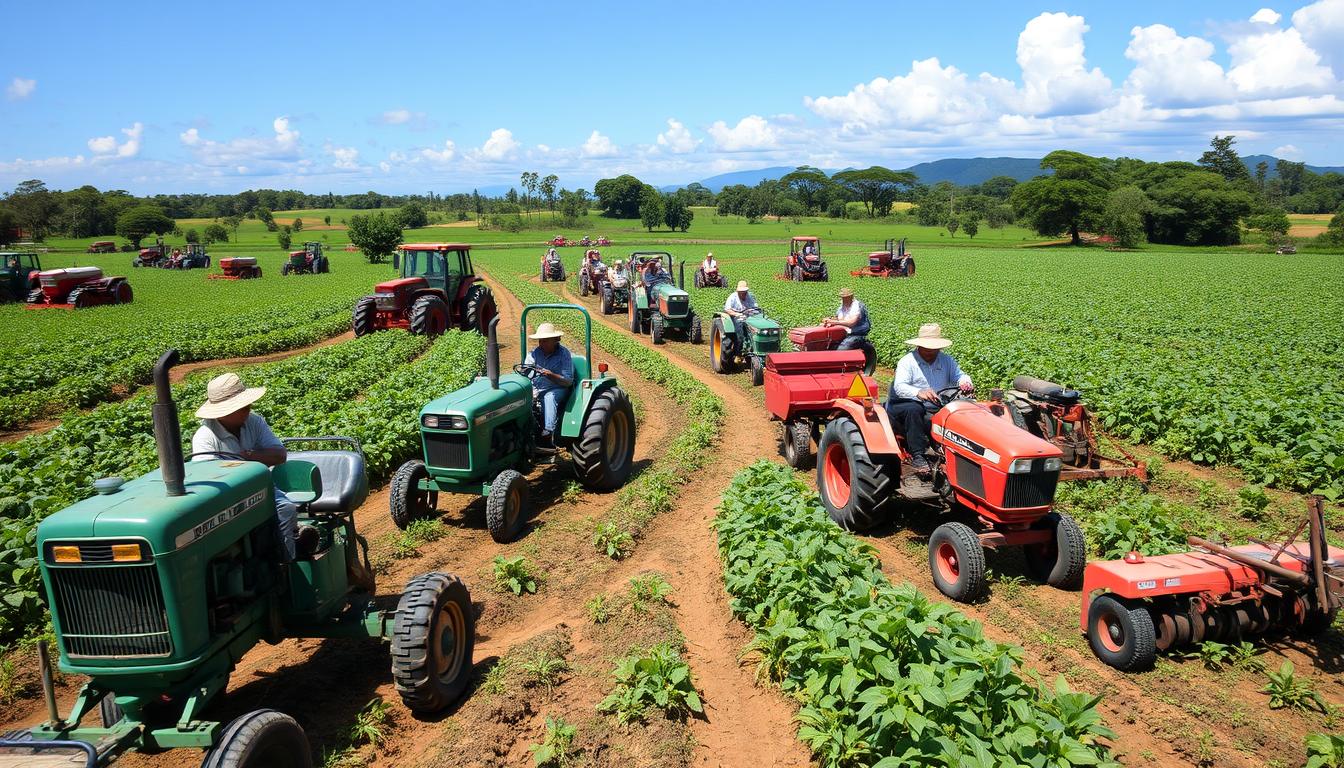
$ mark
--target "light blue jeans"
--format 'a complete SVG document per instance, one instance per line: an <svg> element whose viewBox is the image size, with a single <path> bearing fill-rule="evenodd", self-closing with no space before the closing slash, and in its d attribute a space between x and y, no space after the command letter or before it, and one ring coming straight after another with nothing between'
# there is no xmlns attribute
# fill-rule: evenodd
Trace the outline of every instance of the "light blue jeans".
<svg viewBox="0 0 1344 768"><path fill-rule="evenodd" d="M568 392L569 387L555 387L550 389L542 390L538 393L542 406L543 422L543 428L546 433L554 433L557 428L561 410Z"/></svg>
<svg viewBox="0 0 1344 768"><path fill-rule="evenodd" d="M291 502L283 492L277 488L274 492L274 500L282 538L289 561L293 561L296 553L297 517L297 506Z"/></svg>

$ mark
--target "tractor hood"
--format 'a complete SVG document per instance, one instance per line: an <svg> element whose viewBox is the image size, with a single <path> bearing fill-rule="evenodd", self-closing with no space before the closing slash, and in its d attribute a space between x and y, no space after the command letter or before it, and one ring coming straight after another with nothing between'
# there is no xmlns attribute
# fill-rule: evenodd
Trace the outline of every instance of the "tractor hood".
<svg viewBox="0 0 1344 768"><path fill-rule="evenodd" d="M1027 459L1062 458L1062 452L1057 446L1015 426L994 414L981 404L967 401L953 401L932 416L932 430L935 438L945 443L950 443L975 454L1006 472L1014 460Z"/></svg>
<svg viewBox="0 0 1344 768"><path fill-rule="evenodd" d="M745 323L756 332L772 330L778 331L780 328L778 322L762 315L753 315L745 318Z"/></svg>
<svg viewBox="0 0 1344 768"><path fill-rule="evenodd" d="M375 285L375 292L382 293L391 293L406 289L411 289L423 287L428 287L428 283L426 279L422 277L408 277L395 279L379 283Z"/></svg>
<svg viewBox="0 0 1344 768"><path fill-rule="evenodd" d="M420 411L421 418L427 415L463 415L470 424L482 423L515 413L520 408L525 408L530 405L532 389L531 381L527 377L514 373L501 375L498 389L492 389L488 378L478 377L469 385L429 402Z"/></svg>
<svg viewBox="0 0 1344 768"><path fill-rule="evenodd" d="M670 318L683 318L690 312L689 293L670 282L655 285L652 290L658 310L664 316Z"/></svg>

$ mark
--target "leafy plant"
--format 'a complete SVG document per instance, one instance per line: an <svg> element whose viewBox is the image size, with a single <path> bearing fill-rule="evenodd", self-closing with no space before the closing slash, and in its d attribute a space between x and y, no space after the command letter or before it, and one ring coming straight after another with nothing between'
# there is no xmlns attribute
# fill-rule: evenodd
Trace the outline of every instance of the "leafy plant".
<svg viewBox="0 0 1344 768"><path fill-rule="evenodd" d="M1303 710L1316 709L1322 712L1328 712L1328 704L1315 690L1311 682L1297 678L1291 661L1285 660L1277 672L1271 671L1267 673L1270 682L1261 690L1270 696L1269 704L1271 709L1278 709L1286 707Z"/></svg>
<svg viewBox="0 0 1344 768"><path fill-rule="evenodd" d="M1262 520L1266 509L1270 503L1270 499L1261 486L1252 484L1241 487L1237 493L1237 513L1244 518L1257 521Z"/></svg>
<svg viewBox="0 0 1344 768"><path fill-rule="evenodd" d="M577 502L582 498L584 491L582 484L575 480L569 480L566 484L561 497L562 501L567 504L573 504Z"/></svg>
<svg viewBox="0 0 1344 768"><path fill-rule="evenodd" d="M508 557L497 555L493 562L493 569L496 589L500 591L508 591L520 596L523 592L534 594L538 591L538 577L532 573L532 567L527 557L523 555Z"/></svg>
<svg viewBox="0 0 1344 768"><path fill-rule="evenodd" d="M613 559L623 559L634 549L634 539L632 534L614 523L608 522L597 523L593 540L594 545L597 551Z"/></svg>
<svg viewBox="0 0 1344 768"><path fill-rule="evenodd" d="M1307 761L1304 768L1344 768L1344 735L1324 733L1316 733L1308 736L1305 741L1307 753Z"/></svg>
<svg viewBox="0 0 1344 768"><path fill-rule="evenodd" d="M573 742L577 734L577 728L559 717L553 718L548 716L545 723L546 733L541 744L533 745L529 747L533 757L534 765L538 768L564 768L572 764Z"/></svg>
<svg viewBox="0 0 1344 768"><path fill-rule="evenodd" d="M357 714L356 719L350 730L348 737L353 745L365 744L380 745L385 741L386 737L384 727L389 719L392 706L390 702L385 701L380 697L372 700Z"/></svg>
<svg viewBox="0 0 1344 768"><path fill-rule="evenodd" d="M413 521L395 538L393 546L393 558L404 559L417 556L420 552L420 547L427 543L439 540L447 534L447 530L441 521L436 519L418 519Z"/></svg>
<svg viewBox="0 0 1344 768"><path fill-rule="evenodd" d="M612 673L616 680L616 687L598 706L598 710L605 713L614 713L620 722L627 723L642 720L649 707L657 707L671 716L684 716L689 713L703 713L703 707L699 694L694 686L690 669L677 650L667 643L660 643L645 651L620 659Z"/></svg>
<svg viewBox="0 0 1344 768"><path fill-rule="evenodd" d="M585 608L591 621L595 624L603 624L607 622L610 617L605 594L598 593L585 604Z"/></svg>
<svg viewBox="0 0 1344 768"><path fill-rule="evenodd" d="M673 590L670 584L661 576L655 573L648 573L631 579L629 583L629 604L632 611L636 613L647 613L651 604L668 603Z"/></svg>
<svg viewBox="0 0 1344 768"><path fill-rule="evenodd" d="M490 695L498 695L504 693L507 688L507 677L512 668L513 662L509 657L504 657L497 660L484 675L478 688L483 692Z"/></svg>
<svg viewBox="0 0 1344 768"><path fill-rule="evenodd" d="M529 687L541 687L546 689L548 693L559 683L561 675L570 668L564 657L553 654L545 648L539 648L518 663L518 669L524 674L524 686Z"/></svg>

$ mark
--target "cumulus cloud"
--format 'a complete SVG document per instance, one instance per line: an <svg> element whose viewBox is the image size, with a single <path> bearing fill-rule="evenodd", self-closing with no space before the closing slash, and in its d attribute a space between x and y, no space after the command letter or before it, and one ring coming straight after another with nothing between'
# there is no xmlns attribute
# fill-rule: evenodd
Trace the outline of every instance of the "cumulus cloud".
<svg viewBox="0 0 1344 768"><path fill-rule="evenodd" d="M484 143L479 151L480 156L488 160L503 160L512 157L520 146L519 142L514 139L511 131L504 128L498 128L491 132L489 137Z"/></svg>
<svg viewBox="0 0 1344 768"><path fill-rule="evenodd" d="M1288 144L1277 147L1272 150L1271 154L1277 157L1288 159L1294 159L1301 156L1302 152L1299 148L1291 144Z"/></svg>
<svg viewBox="0 0 1344 768"><path fill-rule="evenodd" d="M596 158L611 157L617 155L619 151L617 146L609 138L595 129L582 146L580 151L582 156L588 158Z"/></svg>
<svg viewBox="0 0 1344 768"><path fill-rule="evenodd" d="M291 126L289 117L282 116L274 119L271 125L273 133L270 137L240 137L225 141L216 141L203 136L197 128L191 128L179 134L181 144L193 151L198 162L205 166L213 168L231 168L241 175L254 172L275 171L281 164L301 161L300 132ZM237 171L238 167L248 168L247 172Z"/></svg>
<svg viewBox="0 0 1344 768"><path fill-rule="evenodd" d="M694 138L684 124L675 119L669 118L667 121L668 129L657 136L656 141L657 146L676 154L682 154L692 152L699 145L700 141Z"/></svg>
<svg viewBox="0 0 1344 768"><path fill-rule="evenodd" d="M347 170L354 170L359 168L358 159L359 151L353 147L345 147L334 145L329 142L324 147L324 151L329 155L333 157L333 167L338 169Z"/></svg>
<svg viewBox="0 0 1344 768"><path fill-rule="evenodd" d="M1292 24L1309 46L1320 55L1323 61L1332 68L1334 75L1337 79L1344 80L1344 0L1322 0L1306 6L1293 13Z"/></svg>
<svg viewBox="0 0 1344 768"><path fill-rule="evenodd" d="M135 122L131 127L120 130L127 137L124 142L118 143L116 137L112 135L88 139L87 146L96 155L95 159L116 157L121 158L129 158L134 157L139 153L143 131L143 123Z"/></svg>
<svg viewBox="0 0 1344 768"><path fill-rule="evenodd" d="M743 118L734 126L730 127L722 120L716 122L707 130L718 149L730 152L755 150L772 148L778 145L779 131L764 118L758 115L750 115Z"/></svg>
<svg viewBox="0 0 1344 768"><path fill-rule="evenodd" d="M1233 65L1228 72L1228 77L1241 93L1253 96L1273 96L1294 95L1328 90L1334 83L1333 73L1321 61L1320 55L1307 44L1297 28L1275 29L1234 39L1227 48Z"/></svg>
<svg viewBox="0 0 1344 768"><path fill-rule="evenodd" d="M1222 67L1211 59L1215 50L1213 43L1198 37L1183 37L1168 25L1156 24L1145 27L1133 27L1125 56L1136 63L1123 87L1127 92L1139 94L1152 106L1175 108L1198 106L1225 101L1231 94L1232 88Z"/></svg>
<svg viewBox="0 0 1344 768"><path fill-rule="evenodd" d="M26 99L35 91L36 85L36 79L27 79L19 77L14 77L6 89L6 95L9 100L16 101Z"/></svg>
<svg viewBox="0 0 1344 768"><path fill-rule="evenodd" d="M455 142L446 139L442 149L429 148L425 148L420 151L420 157L429 162L439 164L445 164L451 161L456 155Z"/></svg>
<svg viewBox="0 0 1344 768"><path fill-rule="evenodd" d="M1251 16L1250 21L1257 23L1272 25L1276 25L1282 17L1279 13L1269 8L1261 8L1256 13Z"/></svg>
<svg viewBox="0 0 1344 768"><path fill-rule="evenodd" d="M1078 114L1095 110L1113 102L1111 81L1098 68L1086 69L1083 35L1090 30L1082 17L1062 13L1043 13L1028 22L1018 39L1017 60L1023 75L1022 101L1025 114L1041 116Z"/></svg>

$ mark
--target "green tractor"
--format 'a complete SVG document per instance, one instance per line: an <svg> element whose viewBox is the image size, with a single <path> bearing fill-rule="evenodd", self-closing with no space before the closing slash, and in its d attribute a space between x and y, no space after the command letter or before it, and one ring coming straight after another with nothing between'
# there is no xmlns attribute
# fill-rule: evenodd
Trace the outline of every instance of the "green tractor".
<svg viewBox="0 0 1344 768"><path fill-rule="evenodd" d="M26 300L30 293L41 290L39 274L42 270L39 256L35 253L0 252L0 303Z"/></svg>
<svg viewBox="0 0 1344 768"><path fill-rule="evenodd" d="M739 338L732 317L723 313L715 313L711 329L710 350L711 367L717 373L730 373L739 362L747 362L750 366L752 384L759 387L763 382L766 355L780 351L781 329L779 323L769 318L758 308L749 309L741 321L744 331L745 338Z"/></svg>
<svg viewBox="0 0 1344 768"><path fill-rule="evenodd" d="M288 261L282 265L281 275L298 274L323 274L329 272L329 259L323 252L322 242L309 241L304 243L304 249L290 252Z"/></svg>
<svg viewBox="0 0 1344 768"><path fill-rule="evenodd" d="M498 317L493 318L488 329L486 376L425 405L419 412L424 458L408 461L397 470L390 485L390 513L395 525L404 529L415 520L434 516L439 493L484 495L487 529L494 540L501 543L514 540L529 516L527 469L542 461L555 461L560 450L567 450L577 479L588 488L605 491L623 486L632 471L637 428L631 402L602 362L594 376L591 367L591 317L584 308L571 304L538 304L525 307L520 320L520 361L511 374L499 375ZM553 450L537 446L542 424L539 402L534 398L533 378L538 374L527 362L527 314L536 309L582 312L586 326L585 356L572 355L576 378L562 407Z"/></svg>
<svg viewBox="0 0 1344 768"><path fill-rule="evenodd" d="M649 333L654 344L663 344L665 333L669 330L682 335L693 344L703 343L703 330L701 321L690 305L689 295L684 289L684 261L680 266L680 280L675 283L671 280L673 256L666 252L640 252L630 255L631 286L628 304L630 329L634 334ZM668 276L650 285L644 282L642 273L650 262L661 262Z"/></svg>
<svg viewBox="0 0 1344 768"><path fill-rule="evenodd" d="M291 716L267 709L251 711L226 724L208 718L210 704L225 690L234 665L251 647L288 638L382 638L390 641L392 677L404 703L417 715L442 711L462 695L471 680L475 616L467 587L455 576L434 571L411 579L394 610L375 606L366 547L356 532L353 515L368 493L362 451L350 438L295 438L307 444L333 441L348 448L294 452L274 470L236 455L210 454L184 463L178 415L169 386L169 370L178 360L177 350L169 350L155 364L154 432L160 467L130 482L108 477L94 483L96 494L48 517L38 526L36 548L63 672L88 677L67 716L58 715L45 644L38 645L48 720L0 746L28 751L80 751L87 766L105 765L127 751L156 752L176 748L206 750L202 766L213 768L311 767L311 753L303 730ZM295 559L287 557L274 507L274 488L282 489L300 509Z"/></svg>

